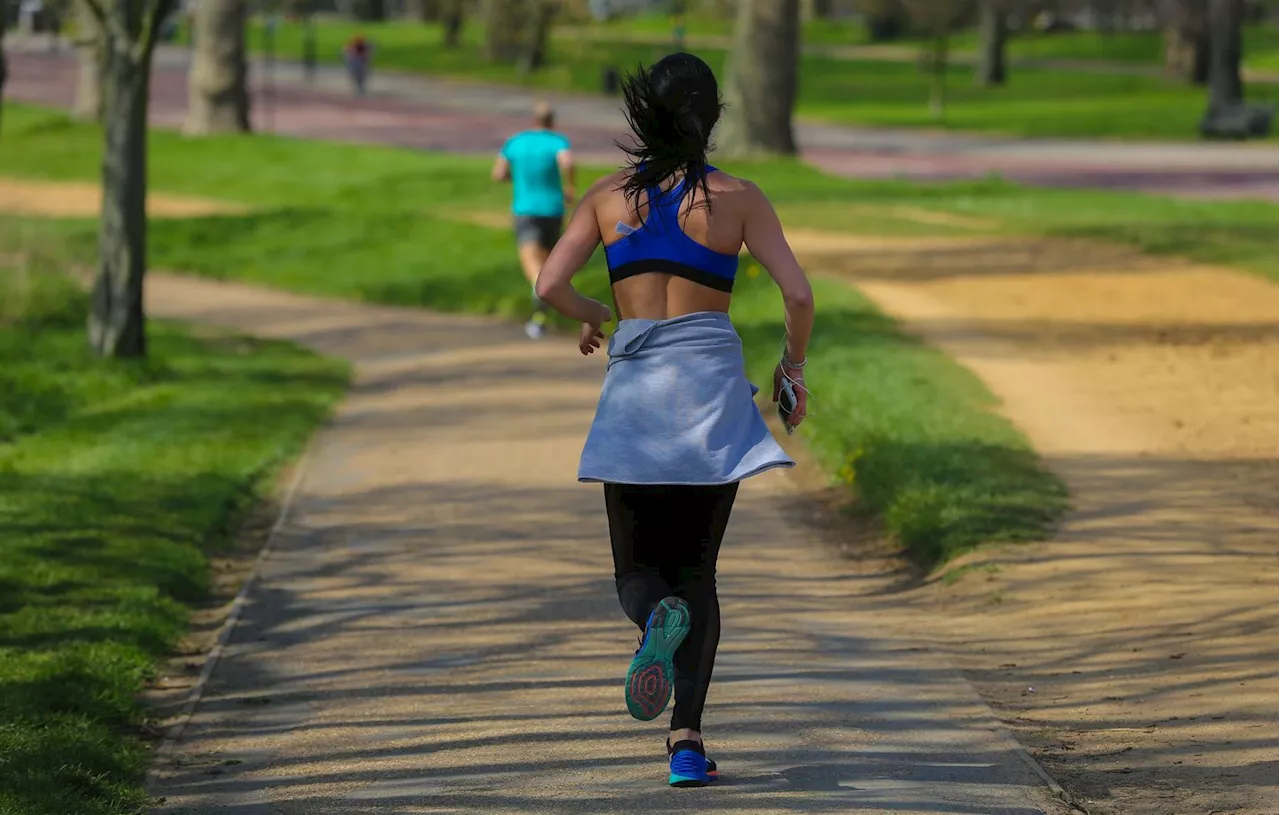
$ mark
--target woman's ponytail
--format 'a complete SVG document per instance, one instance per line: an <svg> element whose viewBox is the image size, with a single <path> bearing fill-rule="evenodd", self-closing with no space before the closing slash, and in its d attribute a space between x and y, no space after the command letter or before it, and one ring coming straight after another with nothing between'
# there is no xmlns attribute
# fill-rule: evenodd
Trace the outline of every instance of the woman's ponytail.
<svg viewBox="0 0 1280 815"><path fill-rule="evenodd" d="M634 208L639 209L648 190L662 187L671 178L683 180L684 196L691 196L699 186L703 192L703 203L710 206L706 180L710 137L722 109L714 74L702 60L692 55L681 53L668 56L650 68L640 67L624 80L622 87L626 117L636 139L632 145L618 144L627 154L633 171L620 187Z"/></svg>

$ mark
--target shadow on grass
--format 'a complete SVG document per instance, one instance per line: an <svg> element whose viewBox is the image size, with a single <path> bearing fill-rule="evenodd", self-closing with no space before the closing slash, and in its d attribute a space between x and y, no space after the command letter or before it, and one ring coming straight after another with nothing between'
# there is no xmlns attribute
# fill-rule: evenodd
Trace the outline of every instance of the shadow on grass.
<svg viewBox="0 0 1280 815"><path fill-rule="evenodd" d="M1273 281L1277 280L1276 255L1276 230L1266 225L1241 223L1217 224L1198 222L1182 223L1142 223L1057 227L1047 230L1047 234L1058 237L1104 240L1134 246L1149 254L1179 256L1200 262L1241 267Z"/></svg>

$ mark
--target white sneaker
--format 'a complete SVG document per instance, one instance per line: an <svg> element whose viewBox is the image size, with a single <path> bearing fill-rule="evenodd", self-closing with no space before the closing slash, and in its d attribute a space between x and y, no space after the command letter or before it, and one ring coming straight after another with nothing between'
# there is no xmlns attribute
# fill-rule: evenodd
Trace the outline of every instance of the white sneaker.
<svg viewBox="0 0 1280 815"><path fill-rule="evenodd" d="M525 324L525 334L531 339L540 339L544 334L544 328L532 320Z"/></svg>

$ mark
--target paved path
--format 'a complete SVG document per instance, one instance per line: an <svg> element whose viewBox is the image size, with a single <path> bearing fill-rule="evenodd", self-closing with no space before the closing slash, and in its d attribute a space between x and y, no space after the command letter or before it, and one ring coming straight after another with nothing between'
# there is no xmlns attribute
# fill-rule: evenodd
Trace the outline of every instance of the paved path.
<svg viewBox="0 0 1280 815"><path fill-rule="evenodd" d="M1273 144L1127 143L1056 140L1015 140L977 135L800 124L797 134L805 159L829 171L860 178L905 177L934 180L984 177L992 172L1031 185L1125 189L1189 197L1278 199L1277 154ZM381 72L374 74L369 97L353 99L340 67L322 65L313 84L305 82L300 65L282 61L270 72L260 60L254 67L256 128L296 136L492 154L512 131L526 125L534 94L521 89ZM627 131L616 100L596 96L553 94L563 127L585 159L614 163L621 158L613 143ZM7 95L24 101L69 106L74 96L75 66L69 52L50 53L26 46L13 55ZM158 125L179 126L185 113L187 51L165 47L157 55L153 91L153 119Z"/></svg>
<svg viewBox="0 0 1280 815"><path fill-rule="evenodd" d="M892 614L877 610L888 578L841 558L801 517L807 504L786 474L775 473L747 482L723 554L724 638L708 714L708 737L725 775L718 789L682 792L665 787L664 725L631 721L621 703L621 679L635 639L613 596L606 524L598 489L575 483L576 456L593 410L602 368L599 359L584 360L563 338L533 344L504 322L362 306L208 282L154 276L147 287L150 313L295 340L356 362L355 385L333 422L317 438L293 505L233 637L176 751L159 768L153 791L167 799L161 812L324 815L328 813L628 813L684 809L736 813L843 812L1029 815L1064 811L1010 745L968 685L926 648L894 637Z"/></svg>

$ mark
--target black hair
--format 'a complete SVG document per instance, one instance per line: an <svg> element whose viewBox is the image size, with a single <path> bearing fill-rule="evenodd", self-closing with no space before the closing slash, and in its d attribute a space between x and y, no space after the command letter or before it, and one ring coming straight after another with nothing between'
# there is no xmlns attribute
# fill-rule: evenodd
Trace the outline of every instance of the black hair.
<svg viewBox="0 0 1280 815"><path fill-rule="evenodd" d="M723 109L714 73L702 59L687 53L675 53L662 59L647 69L641 66L622 82L626 118L634 134L634 144L618 144L629 156L628 164L634 170L619 187L635 209L639 209L645 192L676 176L684 180L684 196L692 196L696 187L701 187L705 206L709 206L709 195L706 182L707 154L710 148L710 137Z"/></svg>

